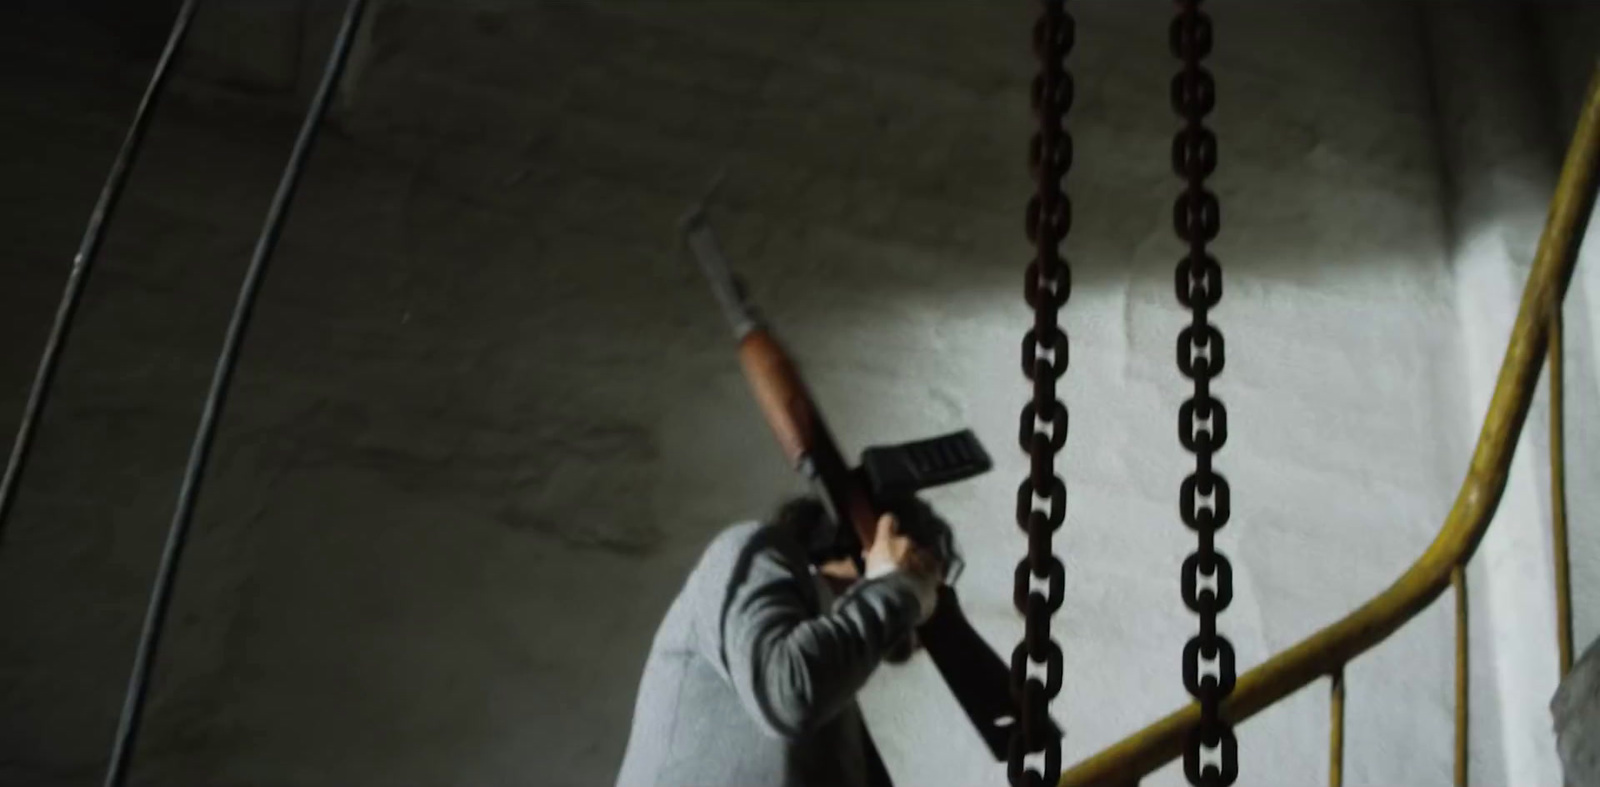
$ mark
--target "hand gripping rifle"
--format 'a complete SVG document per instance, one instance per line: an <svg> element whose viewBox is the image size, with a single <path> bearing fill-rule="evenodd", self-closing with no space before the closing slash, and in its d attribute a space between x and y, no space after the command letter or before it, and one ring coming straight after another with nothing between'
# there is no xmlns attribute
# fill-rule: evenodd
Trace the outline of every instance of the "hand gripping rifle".
<svg viewBox="0 0 1600 787"><path fill-rule="evenodd" d="M699 263L734 334L743 373L769 425L789 462L813 484L835 525L855 534L850 554L857 556L872 542L880 513L919 490L964 479L988 471L993 464L971 430L899 445L867 448L858 467L849 467L821 417L792 360L746 301L744 288L730 270L708 222L703 205L693 210L682 222L686 244ZM1010 690L1008 667L963 616L954 588L944 584L933 616L916 633L957 701L997 761L1006 761L1013 725L1020 720L1020 709ZM1060 737L1060 731L1051 723L1047 735Z"/></svg>

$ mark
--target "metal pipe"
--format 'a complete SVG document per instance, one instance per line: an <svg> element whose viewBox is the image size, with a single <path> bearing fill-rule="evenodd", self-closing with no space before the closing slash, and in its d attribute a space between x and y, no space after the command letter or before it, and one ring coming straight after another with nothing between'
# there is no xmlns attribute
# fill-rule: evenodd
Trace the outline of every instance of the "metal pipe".
<svg viewBox="0 0 1600 787"><path fill-rule="evenodd" d="M1580 243L1595 200L1597 165L1600 160L1600 72L1592 79L1561 174L1491 401L1466 478L1438 536L1419 559L1388 588L1361 607L1241 676L1223 708L1223 716L1240 723L1384 640L1437 598L1449 586L1451 572L1470 558L1492 518L1506 482L1513 451L1520 434L1547 349L1549 308L1565 294ZM1139 779L1179 756L1185 735L1200 721L1199 705L1191 703L1073 766L1058 783L1064 787L1116 784Z"/></svg>
<svg viewBox="0 0 1600 787"><path fill-rule="evenodd" d="M1562 308L1559 302L1551 306L1549 351L1550 437L1550 457L1553 551L1557 620L1559 674L1564 677L1571 669L1573 658L1573 644L1565 485L1564 450L1564 404L1563 319Z"/></svg>
<svg viewBox="0 0 1600 787"><path fill-rule="evenodd" d="M316 93L300 129L247 268L216 365L178 493L175 510L153 586L104 783L109 787L120 787L125 783L140 728L150 679L170 603L172 591L216 429L262 279L273 254L316 136L348 57L366 0L350 0Z"/></svg>
<svg viewBox="0 0 1600 787"><path fill-rule="evenodd" d="M1330 716L1330 774L1329 783L1330 787L1342 787L1342 771L1344 748L1344 704L1345 694L1343 668L1332 673L1331 679Z"/></svg>
<svg viewBox="0 0 1600 787"><path fill-rule="evenodd" d="M1469 642L1468 599L1464 566L1457 565L1451 573L1451 581L1455 598L1455 716L1454 781L1455 787L1466 787L1468 782L1469 720Z"/></svg>
<svg viewBox="0 0 1600 787"><path fill-rule="evenodd" d="M185 0L178 12L165 45L102 187L75 255L24 408L0 486L0 537L2 541L23 472L31 455L34 432L42 416L60 359L75 323L75 317L108 225L123 193L133 165L141 149L156 104L163 93L177 55L188 33L198 0Z"/></svg>

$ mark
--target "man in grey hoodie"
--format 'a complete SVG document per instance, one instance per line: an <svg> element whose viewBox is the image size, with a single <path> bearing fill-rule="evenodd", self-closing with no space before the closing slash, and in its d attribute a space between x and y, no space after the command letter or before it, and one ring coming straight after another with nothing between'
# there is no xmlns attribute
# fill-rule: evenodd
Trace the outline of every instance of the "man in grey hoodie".
<svg viewBox="0 0 1600 787"><path fill-rule="evenodd" d="M840 554L836 530L818 501L805 497L785 504L769 522L736 525L713 539L660 624L644 669L617 787L751 787L757 785L867 787L885 779L854 700L879 662L909 657L915 627L931 617L950 560L954 559L949 527L920 501L910 500L880 520L874 544L862 557L866 577L859 575L854 555Z"/></svg>
<svg viewBox="0 0 1600 787"><path fill-rule="evenodd" d="M1600 787L1600 639L1596 639L1581 656L1561 682L1550 706L1554 715L1558 754L1563 765L1566 787Z"/></svg>

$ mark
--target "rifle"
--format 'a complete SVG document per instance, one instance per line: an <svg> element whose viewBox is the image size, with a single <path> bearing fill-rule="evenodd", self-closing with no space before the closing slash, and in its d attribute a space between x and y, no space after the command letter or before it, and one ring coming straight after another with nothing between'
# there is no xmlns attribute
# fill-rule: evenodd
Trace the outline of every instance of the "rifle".
<svg viewBox="0 0 1600 787"><path fill-rule="evenodd" d="M681 222L686 244L700 265L735 336L741 368L765 418L790 464L812 483L836 527L846 527L855 534L856 558L874 539L877 519L890 504L923 489L968 478L990 470L993 464L970 429L901 445L867 447L857 468L846 463L791 358L747 301L743 286L730 270L701 204ZM955 589L943 585L934 614L916 633L946 684L997 762L1007 760L1013 725L1022 721L1019 706L1010 689L1010 669L964 618ZM1046 717L1046 736L1062 737L1058 728Z"/></svg>

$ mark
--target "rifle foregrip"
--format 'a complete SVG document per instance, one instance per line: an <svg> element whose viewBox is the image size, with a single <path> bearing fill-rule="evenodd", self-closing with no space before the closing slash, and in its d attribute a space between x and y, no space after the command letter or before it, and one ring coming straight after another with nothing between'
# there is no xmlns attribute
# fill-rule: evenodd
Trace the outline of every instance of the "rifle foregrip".
<svg viewBox="0 0 1600 787"><path fill-rule="evenodd" d="M816 412L809 393L793 363L779 342L767 330L758 328L744 335L739 344L739 357L745 377L771 430L779 442L792 467L805 471L822 490L832 511L854 529L863 547L872 544L878 514L864 486L842 457L828 430Z"/></svg>
<svg viewBox="0 0 1600 787"><path fill-rule="evenodd" d="M815 417L809 395L788 355L772 335L764 329L757 329L747 334L739 344L739 356L744 375L770 428L776 437L791 464L797 464L810 451L814 438Z"/></svg>

